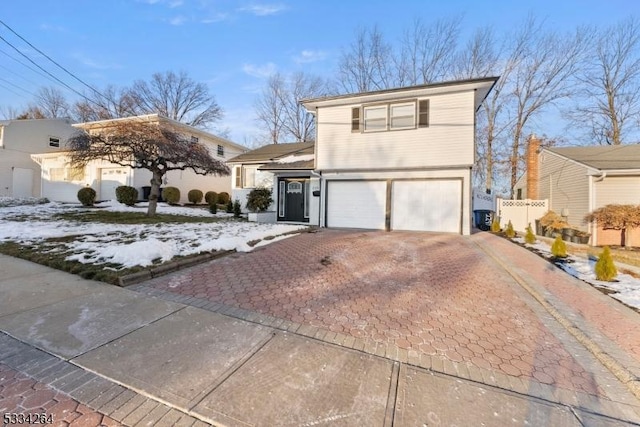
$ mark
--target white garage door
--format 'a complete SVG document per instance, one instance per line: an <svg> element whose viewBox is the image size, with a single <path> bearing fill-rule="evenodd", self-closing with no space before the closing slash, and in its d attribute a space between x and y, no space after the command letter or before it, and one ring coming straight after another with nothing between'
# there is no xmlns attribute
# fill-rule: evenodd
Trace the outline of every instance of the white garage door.
<svg viewBox="0 0 640 427"><path fill-rule="evenodd" d="M410 230L461 233L461 196L462 186L460 180L425 180L423 181L394 181L392 188L392 200L391 227L395 230Z"/></svg>
<svg viewBox="0 0 640 427"><path fill-rule="evenodd" d="M335 227L377 229L385 229L386 191L387 181L329 181L327 187L327 227Z"/></svg>
<svg viewBox="0 0 640 427"><path fill-rule="evenodd" d="M116 195L115 191L118 186L126 185L128 173L126 168L101 168L101 175L100 189L99 200L116 200Z"/></svg>

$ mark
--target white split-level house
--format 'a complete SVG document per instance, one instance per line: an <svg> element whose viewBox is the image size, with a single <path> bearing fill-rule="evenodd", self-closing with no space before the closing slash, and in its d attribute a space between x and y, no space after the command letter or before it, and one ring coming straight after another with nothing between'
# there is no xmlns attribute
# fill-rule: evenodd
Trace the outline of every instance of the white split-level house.
<svg viewBox="0 0 640 427"><path fill-rule="evenodd" d="M76 130L68 119L32 119L28 120L6 120L0 121L0 196L17 197L41 197L41 167L31 159L31 154L38 153L58 153L63 150L65 142Z"/></svg>
<svg viewBox="0 0 640 427"><path fill-rule="evenodd" d="M315 169L307 173L312 200L318 200L317 213L310 213L310 223L322 226L387 230L413 230L470 234L472 218L471 178L475 157L476 112L496 82L497 76L345 95L302 100L302 105L316 117ZM297 190L286 181L278 182L278 191L274 192L278 208L284 207L286 216L287 198L295 195Z"/></svg>
<svg viewBox="0 0 640 427"><path fill-rule="evenodd" d="M143 200L147 198L150 187L151 172L145 169L138 169L112 164L106 161L93 161L83 169L75 169L70 166L68 157L65 152L42 152L31 156L42 168L41 183L41 195L54 201L65 202L78 202L77 193L80 188L91 187L97 191L97 200L108 200L115 199L115 190L118 186L125 185L135 187L139 193L139 199ZM76 132L81 131L92 133L100 132L117 122L133 120L159 124L207 146L212 156L224 162L247 150L245 147L202 130L156 114L82 123L73 125ZM193 189L197 189L202 191L231 192L230 177L205 176L196 174L189 170L181 171L169 171L165 176L162 187L172 186L180 189L181 196L180 203L188 202L187 193Z"/></svg>

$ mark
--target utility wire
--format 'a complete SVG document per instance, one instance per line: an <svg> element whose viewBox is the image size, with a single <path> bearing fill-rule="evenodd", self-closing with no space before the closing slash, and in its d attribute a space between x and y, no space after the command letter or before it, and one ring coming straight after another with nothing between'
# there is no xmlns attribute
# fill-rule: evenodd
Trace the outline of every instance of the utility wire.
<svg viewBox="0 0 640 427"><path fill-rule="evenodd" d="M15 91L9 87L6 86L0 83L0 87L1 87L13 93L18 96L22 96L23 95Z"/></svg>
<svg viewBox="0 0 640 427"><path fill-rule="evenodd" d="M34 86L38 86L38 84L30 80L18 73L12 70L11 69L0 64L0 68L2 68L19 78Z"/></svg>
<svg viewBox="0 0 640 427"><path fill-rule="evenodd" d="M0 48L0 53L4 54L6 56L35 73L45 78L46 78L55 83L55 80L45 74L42 73L36 69L25 63L21 61L5 51L1 49Z"/></svg>
<svg viewBox="0 0 640 427"><path fill-rule="evenodd" d="M79 82L88 88L101 97L104 97L100 92L87 83L82 80L74 74L54 60L49 56L36 47L15 31L3 21L0 19L0 23L4 26L15 35L28 45L46 58L65 72Z"/></svg>
<svg viewBox="0 0 640 427"><path fill-rule="evenodd" d="M10 85L29 94L33 96L37 96L34 93L17 85L9 80L5 79L0 77L0 80L4 81L5 83Z"/></svg>

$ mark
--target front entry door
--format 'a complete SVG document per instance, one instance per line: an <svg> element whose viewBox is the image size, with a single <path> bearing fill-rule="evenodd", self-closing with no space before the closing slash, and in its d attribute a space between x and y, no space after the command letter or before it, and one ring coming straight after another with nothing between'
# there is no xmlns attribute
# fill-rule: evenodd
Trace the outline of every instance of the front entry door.
<svg viewBox="0 0 640 427"><path fill-rule="evenodd" d="M278 184L278 220L282 221L301 222L309 222L308 209L308 205L306 201L309 180L304 178L280 178Z"/></svg>

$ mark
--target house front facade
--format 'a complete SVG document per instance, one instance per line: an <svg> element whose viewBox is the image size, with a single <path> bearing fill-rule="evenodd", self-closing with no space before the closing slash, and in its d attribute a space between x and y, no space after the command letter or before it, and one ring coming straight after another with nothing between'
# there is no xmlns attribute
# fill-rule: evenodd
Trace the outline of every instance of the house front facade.
<svg viewBox="0 0 640 427"><path fill-rule="evenodd" d="M106 161L93 161L82 169L72 168L65 152L58 153L40 153L31 157L42 166L41 180L42 195L54 201L67 202L77 202L77 191L84 187L90 187L96 190L98 200L115 200L115 190L118 186L125 185L135 187L141 200L147 200L150 188L151 172L145 169L138 169L110 163ZM75 124L75 131L85 131L91 133L99 133L105 131L116 122L135 120L165 126L197 143L205 145L213 157L223 162L245 151L245 147L204 131L155 114L133 117ZM179 188L181 195L180 203L187 203L187 193L194 188L202 191L231 192L231 186L228 177L207 176L199 175L189 170L173 170L165 175L161 188L170 186Z"/></svg>
<svg viewBox="0 0 640 427"><path fill-rule="evenodd" d="M316 118L315 173L318 177L319 211L320 226L389 230L411 230L471 234L471 173L475 158L475 134L476 112L498 79L492 77L305 100L301 102Z"/></svg>
<svg viewBox="0 0 640 427"><path fill-rule="evenodd" d="M270 144L248 152L230 160L229 164L232 169L232 199L240 201L245 212L247 196L254 188L271 188L274 201L263 221L272 222L305 223L312 225L319 225L319 179L314 172L314 142L309 142Z"/></svg>
<svg viewBox="0 0 640 427"><path fill-rule="evenodd" d="M68 119L32 119L28 120L10 120L0 121L0 196L15 197L41 197L41 167L31 159L31 154L38 153L56 153L64 150L64 146L67 140L76 130Z"/></svg>
<svg viewBox="0 0 640 427"><path fill-rule="evenodd" d="M605 230L596 225L584 223L584 218L586 214L609 204L623 204L640 205L640 144L609 146L557 147L540 148L540 140L531 137L528 144L527 165L526 174L517 182L513 193L522 198L535 199L548 199L550 210L566 217L569 224L574 227L591 233L591 245L607 245L620 243L620 231ZM640 233L637 229L630 239L635 245L640 244Z"/></svg>

